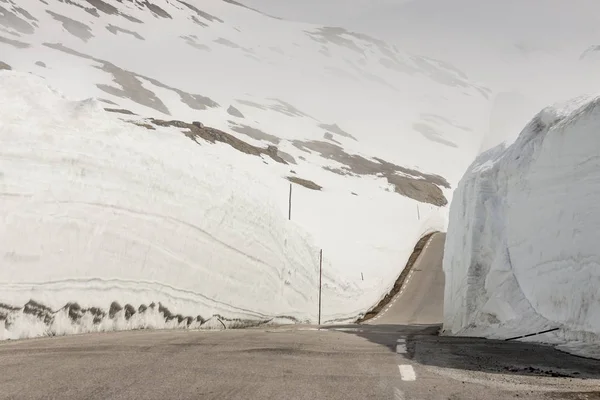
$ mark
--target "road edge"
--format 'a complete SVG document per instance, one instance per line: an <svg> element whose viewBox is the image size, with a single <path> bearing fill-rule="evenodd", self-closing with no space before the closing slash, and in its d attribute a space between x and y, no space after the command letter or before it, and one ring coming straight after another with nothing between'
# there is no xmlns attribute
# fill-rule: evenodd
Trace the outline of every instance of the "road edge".
<svg viewBox="0 0 600 400"><path fill-rule="evenodd" d="M423 250L435 234L441 233L439 231L435 231L427 234L420 238L416 244L402 272L396 280L394 285L390 291L381 299L379 303L370 309L361 317L356 320L356 323L361 324L377 316L383 309L396 295L401 289L406 279Z"/></svg>

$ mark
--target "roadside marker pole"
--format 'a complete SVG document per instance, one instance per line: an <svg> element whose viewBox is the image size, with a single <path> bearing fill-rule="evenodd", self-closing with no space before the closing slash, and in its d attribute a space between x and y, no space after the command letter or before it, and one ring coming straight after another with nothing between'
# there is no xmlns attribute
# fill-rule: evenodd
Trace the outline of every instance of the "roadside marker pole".
<svg viewBox="0 0 600 400"><path fill-rule="evenodd" d="M321 248L320 252L319 265L319 286L318 307L318 325L321 325L321 302L322 282L322 265L323 255L323 251Z"/></svg>
<svg viewBox="0 0 600 400"><path fill-rule="evenodd" d="M292 204L292 185L290 182L289 195L289 206L288 219L291 220Z"/></svg>

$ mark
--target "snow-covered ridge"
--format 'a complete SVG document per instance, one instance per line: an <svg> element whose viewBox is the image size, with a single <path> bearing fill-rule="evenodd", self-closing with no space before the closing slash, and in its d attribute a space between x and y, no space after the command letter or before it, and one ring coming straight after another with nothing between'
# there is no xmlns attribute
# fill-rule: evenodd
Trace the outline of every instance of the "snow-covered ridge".
<svg viewBox="0 0 600 400"><path fill-rule="evenodd" d="M226 1L8 0L0 3L0 68L18 72L0 74L0 170L3 174L0 213L5 216L0 247L0 300L16 319L30 300L49 307L56 318L70 304L103 310L108 317L111 303L132 310L155 303L181 316L264 321L280 316L311 322L316 316L316 277L319 249L324 250L324 321L348 320L364 313L389 291L422 234L444 229L451 190L479 148L488 113L490 92L447 63L410 53L375 38L343 29L279 20L231 1ZM292 222L287 221L289 183L294 181Z"/></svg>
<svg viewBox="0 0 600 400"><path fill-rule="evenodd" d="M446 280L444 328L448 333L504 338L539 332L546 329L561 328L557 332L536 336L531 339L567 344L563 347L583 355L600 357L600 250L596 241L600 216L600 97L578 99L568 103L547 108L538 114L521 133L517 141L509 147L496 147L478 157L459 184L452 201L444 261Z"/></svg>
<svg viewBox="0 0 600 400"><path fill-rule="evenodd" d="M295 186L293 222L288 221L283 204L287 205L289 165L275 152L231 139L211 140L210 129L197 124L188 132L177 123L106 111L98 100L72 101L46 85L43 79L22 72L0 71L0 232L0 318L5 325L3 338L147 327L211 327L206 321L232 326L284 321L315 321L320 248L324 249L323 321L344 321L358 316L381 298L400 270L390 261L410 256L412 238L443 227L443 216L436 207L424 205L415 209L413 200L379 188L379 180L337 175L345 191L339 192L336 180L318 179L328 189L323 191ZM322 215L314 212L318 203L328 208L330 217L341 222L310 235L295 222L322 223ZM347 215L353 215L358 231L347 230ZM353 251L348 251L349 238L354 236ZM373 200L383 207L372 210ZM362 216L358 210L371 210Z"/></svg>
<svg viewBox="0 0 600 400"><path fill-rule="evenodd" d="M0 227L0 301L13 309L4 316L8 338L15 329L25 336L31 331L18 325L24 315L16 311L32 300L56 311L71 303L107 311L112 302L136 308L156 303L184 316L201 317L203 323L217 314L230 319L266 321L283 314L304 321L314 319L318 262L318 249L308 235L284 217L269 194L269 177L256 171L265 170L262 158L235 151L224 144L198 146L173 128L151 130L118 120L95 100L69 101L47 87L41 79L25 74L2 72L0 76L0 209L2 223ZM222 161L224 154L231 163L243 163L245 168L232 168Z"/></svg>
<svg viewBox="0 0 600 400"><path fill-rule="evenodd" d="M404 166L442 175L452 183L458 179L476 150L480 139L479 127L485 125L489 91L469 81L463 73L447 63L405 52L376 38L335 27L325 27L279 20L233 2L220 0L155 1L78 0L68 1L9 0L0 6L0 60L16 70L32 72L48 79L49 83L73 98L94 97L141 115L190 121L197 120L207 125L260 141L281 142L284 147L292 140L324 140L341 145L347 152L379 157ZM337 126L349 135L341 135L331 126ZM421 157L429 153L436 153L436 157ZM252 129L239 129L240 123Z"/></svg>

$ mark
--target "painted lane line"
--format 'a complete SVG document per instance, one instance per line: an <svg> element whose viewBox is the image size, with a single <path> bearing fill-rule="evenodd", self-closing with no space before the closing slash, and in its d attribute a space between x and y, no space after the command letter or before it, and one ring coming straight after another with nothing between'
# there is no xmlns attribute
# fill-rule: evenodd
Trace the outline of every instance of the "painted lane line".
<svg viewBox="0 0 600 400"><path fill-rule="evenodd" d="M412 366L411 365L403 364L404 365L399 365L399 370L401 377L402 381L415 381L416 379L416 374Z"/></svg>

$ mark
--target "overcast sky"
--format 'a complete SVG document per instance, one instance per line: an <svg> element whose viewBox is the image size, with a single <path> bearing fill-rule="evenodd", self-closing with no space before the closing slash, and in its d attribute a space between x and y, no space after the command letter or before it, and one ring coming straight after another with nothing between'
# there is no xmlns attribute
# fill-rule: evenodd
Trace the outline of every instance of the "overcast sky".
<svg viewBox="0 0 600 400"><path fill-rule="evenodd" d="M400 49L450 62L468 74L470 78L487 86L510 92L526 93L533 109L583 93L600 92L600 73L594 64L586 65L578 58L591 45L600 45L600 0L239 0L247 5L286 19L325 25L341 26L351 30L370 34L395 45Z"/></svg>
<svg viewBox="0 0 600 400"><path fill-rule="evenodd" d="M386 7L385 6L405 3L413 0L244 0L244 4L251 6L277 16L287 19L326 25L345 25L349 22L361 18L361 14Z"/></svg>

